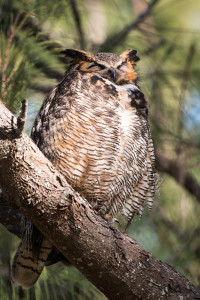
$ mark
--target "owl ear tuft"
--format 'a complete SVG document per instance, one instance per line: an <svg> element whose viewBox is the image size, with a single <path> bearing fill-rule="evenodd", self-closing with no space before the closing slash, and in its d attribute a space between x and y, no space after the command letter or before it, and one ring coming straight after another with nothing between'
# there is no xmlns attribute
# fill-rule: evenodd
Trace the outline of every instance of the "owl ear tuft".
<svg viewBox="0 0 200 300"><path fill-rule="evenodd" d="M81 62L79 61L92 62L93 60L93 59L92 55L84 51L72 49L66 49L66 50L59 52L62 54L66 54L64 55L72 60L69 62Z"/></svg>
<svg viewBox="0 0 200 300"><path fill-rule="evenodd" d="M137 54L137 50L131 50L123 52L120 56L123 58L124 62L130 61L129 62L134 65L135 64L137 64L135 63L141 59L135 54Z"/></svg>

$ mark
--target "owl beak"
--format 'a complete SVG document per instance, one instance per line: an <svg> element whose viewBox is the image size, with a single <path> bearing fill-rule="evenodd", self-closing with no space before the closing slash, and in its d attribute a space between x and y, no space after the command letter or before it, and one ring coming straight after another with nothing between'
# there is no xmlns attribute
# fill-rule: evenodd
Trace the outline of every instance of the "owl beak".
<svg viewBox="0 0 200 300"><path fill-rule="evenodd" d="M116 72L114 68L110 68L108 71L111 78L112 78L113 82L116 82Z"/></svg>

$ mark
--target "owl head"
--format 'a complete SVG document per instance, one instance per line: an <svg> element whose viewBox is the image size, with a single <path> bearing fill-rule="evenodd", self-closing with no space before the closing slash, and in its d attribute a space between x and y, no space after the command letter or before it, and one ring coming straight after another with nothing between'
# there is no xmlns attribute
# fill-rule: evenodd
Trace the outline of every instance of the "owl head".
<svg viewBox="0 0 200 300"><path fill-rule="evenodd" d="M65 50L60 53L64 54L68 58L68 62L72 65L71 66L70 70L78 70L80 71L94 73L113 82L118 85L121 85L133 82L136 82L137 74L134 69L136 62L141 59L137 56L136 57L137 51L135 50L127 51L122 53L121 55L117 55L112 53L98 53L93 55L86 52L80 50L70 49Z"/></svg>

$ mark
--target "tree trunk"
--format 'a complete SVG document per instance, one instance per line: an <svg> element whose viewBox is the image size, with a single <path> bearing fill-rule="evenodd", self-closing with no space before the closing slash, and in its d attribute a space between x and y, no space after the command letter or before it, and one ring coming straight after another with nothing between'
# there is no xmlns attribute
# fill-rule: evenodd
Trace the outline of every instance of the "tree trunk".
<svg viewBox="0 0 200 300"><path fill-rule="evenodd" d="M4 196L10 206L30 219L67 259L76 267L98 288L110 299L153 299L200 299L200 291L179 273L169 266L159 261L146 251L134 240L120 232L96 214L87 201L71 188L63 177L44 156L24 132L21 137L17 137L13 128L16 125L16 121L10 112L0 102L0 184Z"/></svg>

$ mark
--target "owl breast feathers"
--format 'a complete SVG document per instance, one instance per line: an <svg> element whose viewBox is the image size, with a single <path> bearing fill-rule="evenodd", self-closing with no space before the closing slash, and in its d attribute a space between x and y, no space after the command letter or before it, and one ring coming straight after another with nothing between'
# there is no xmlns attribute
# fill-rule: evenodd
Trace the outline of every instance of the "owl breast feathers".
<svg viewBox="0 0 200 300"><path fill-rule="evenodd" d="M154 152L147 117L148 110L146 99L135 82L137 75L133 67L138 58L135 51L127 52L120 56L108 53L101 53L91 56L86 53L74 50L65 50L65 54L72 59L72 66L62 82L54 89L44 103L36 119L32 134L33 139L44 154L65 177L72 187L87 199L103 217L107 212L113 216L121 211L129 221L135 213L141 215L145 201L150 209L154 195Z"/></svg>
<svg viewBox="0 0 200 300"><path fill-rule="evenodd" d="M148 104L137 83L137 74L134 68L136 63L139 59L135 50L125 52L120 55L109 53L98 53L93 55L78 50L68 49L63 52L66 56L70 65L62 82L52 91L43 104L33 126L32 139L44 154L65 177L71 186L89 201L95 210L102 216L108 214L114 217L118 212L122 213L130 224L135 213L141 215L145 203L151 208L155 191L154 150L148 122ZM24 255L24 245L23 240L13 263L12 280L27 287L35 283L43 267L45 259L39 256L37 261L29 248ZM47 246L47 240L43 236L43 241L40 245L44 244L47 251L51 252L51 245ZM31 267L26 266L30 257ZM24 266L23 277L20 269ZM44 253L44 249L39 249L38 252Z"/></svg>

